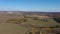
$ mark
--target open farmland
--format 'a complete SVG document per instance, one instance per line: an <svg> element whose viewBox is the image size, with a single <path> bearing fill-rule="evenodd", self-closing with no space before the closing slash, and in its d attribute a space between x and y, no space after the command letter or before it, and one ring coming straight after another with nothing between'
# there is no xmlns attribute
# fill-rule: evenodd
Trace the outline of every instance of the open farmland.
<svg viewBox="0 0 60 34"><path fill-rule="evenodd" d="M0 14L0 23L5 23L7 20L12 19L18 19L23 18L23 16L18 14Z"/></svg>
<svg viewBox="0 0 60 34"><path fill-rule="evenodd" d="M8 24L4 23L6 24L0 24L0 34L24 34L28 29L26 27L22 27L15 24Z"/></svg>
<svg viewBox="0 0 60 34"><path fill-rule="evenodd" d="M41 33L43 34L52 33L52 34L55 33L60 33L59 30L60 32L60 25L59 28L56 28L57 24L58 25L60 24L56 22L52 17L44 15L40 15L32 14L28 15L30 14L22 14L24 13L20 14L14 14L16 13L12 14L0 14L0 34L28 34L32 31L34 34L36 31L36 30L40 32L39 34ZM52 31L53 29L53 32L48 32L51 30ZM44 31L44 29L45 29L45 30ZM43 32L44 33L42 33L42 32Z"/></svg>

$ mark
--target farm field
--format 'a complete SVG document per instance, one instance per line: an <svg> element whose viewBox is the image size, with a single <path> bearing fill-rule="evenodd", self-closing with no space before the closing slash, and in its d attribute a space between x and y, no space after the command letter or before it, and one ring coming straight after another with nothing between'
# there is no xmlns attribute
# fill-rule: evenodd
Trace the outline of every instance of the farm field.
<svg viewBox="0 0 60 34"><path fill-rule="evenodd" d="M44 16L42 15L40 16L40 15L28 15L28 14L27 15L24 15L24 14L0 14L0 34L29 34L29 32L31 32L32 31L34 33L36 32L36 30L39 31L39 32L42 31L44 34L46 34L51 32L48 32L50 29L51 31L54 30L53 32L55 33L57 33L57 32L60 33L59 31L60 31L60 25L59 28L56 28L58 24L59 25L59 23L58 23L53 19L47 16ZM48 31L46 29L48 29ZM51 28L50 28L51 27ZM45 29L45 30L44 29ZM47 32L47 33L46 33Z"/></svg>
<svg viewBox="0 0 60 34"><path fill-rule="evenodd" d="M15 24L0 24L0 34L24 34L26 30L27 32L28 29L27 28L19 26Z"/></svg>

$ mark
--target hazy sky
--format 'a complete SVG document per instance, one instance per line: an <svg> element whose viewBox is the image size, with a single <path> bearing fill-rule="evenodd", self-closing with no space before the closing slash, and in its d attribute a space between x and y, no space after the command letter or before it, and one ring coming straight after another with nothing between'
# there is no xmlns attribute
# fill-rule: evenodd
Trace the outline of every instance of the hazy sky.
<svg viewBox="0 0 60 34"><path fill-rule="evenodd" d="M0 0L0 9L1 11L6 10L14 10L27 11L60 11L60 0Z"/></svg>

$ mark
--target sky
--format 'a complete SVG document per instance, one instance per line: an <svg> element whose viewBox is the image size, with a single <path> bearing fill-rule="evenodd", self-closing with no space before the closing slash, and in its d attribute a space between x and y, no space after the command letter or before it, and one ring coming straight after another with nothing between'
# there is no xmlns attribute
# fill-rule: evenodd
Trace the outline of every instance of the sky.
<svg viewBox="0 0 60 34"><path fill-rule="evenodd" d="M0 0L0 11L51 11L55 12L56 11L60 12L60 0Z"/></svg>

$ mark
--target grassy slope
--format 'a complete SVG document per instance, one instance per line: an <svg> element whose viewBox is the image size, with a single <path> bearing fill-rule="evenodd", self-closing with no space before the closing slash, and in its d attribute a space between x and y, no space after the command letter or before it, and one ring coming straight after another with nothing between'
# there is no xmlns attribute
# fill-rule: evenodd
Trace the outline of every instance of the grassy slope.
<svg viewBox="0 0 60 34"><path fill-rule="evenodd" d="M51 20L48 20L48 22L44 22L35 20L31 20L25 23L27 24L38 25L42 27L42 26L47 27L56 26L57 24L53 19L49 19Z"/></svg>
<svg viewBox="0 0 60 34"><path fill-rule="evenodd" d="M27 28L26 27L19 26L15 24L0 24L0 34L24 34L24 32L25 32L30 29ZM28 23L33 25L45 26L46 27L46 26L55 26L57 23L54 20L48 20L48 22L37 21L37 20L30 20L31 21L25 22L25 24L28 24ZM1 19L0 21L5 19L4 18L6 18L5 20L7 19L7 16L9 17L9 19L12 18L13 16L9 17L10 15L9 16L7 15L7 16L5 15L6 17L3 16L3 19L1 19L2 17L0 18ZM21 17L19 17L20 19ZM16 18L17 18L18 16Z"/></svg>
<svg viewBox="0 0 60 34"><path fill-rule="evenodd" d="M0 34L22 34L28 30L27 28L19 26L15 24L0 24Z"/></svg>
<svg viewBox="0 0 60 34"><path fill-rule="evenodd" d="M9 24L3 23L5 24L0 24L0 34L24 34L28 29L29 31L29 28L23 27L16 24ZM24 24L28 24L29 23L34 25L45 26L45 27L48 26L55 26L57 23L55 21L51 20L50 19L47 23L45 22L35 20L31 20L27 22Z"/></svg>

